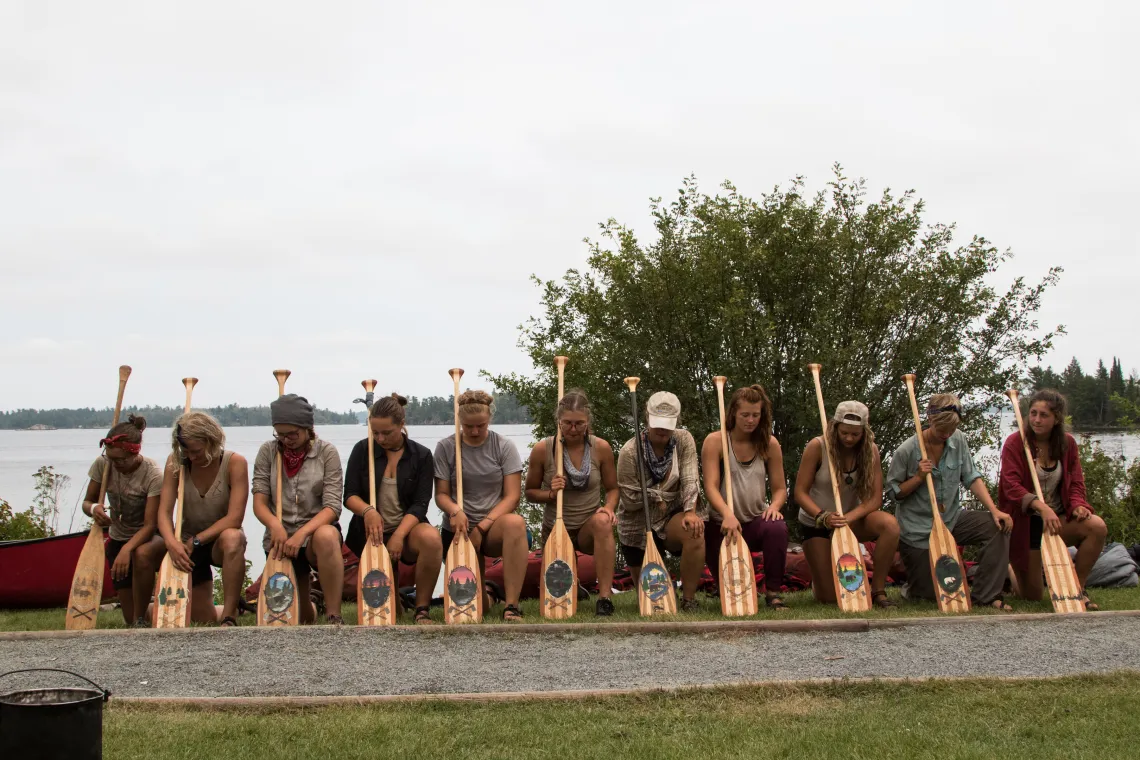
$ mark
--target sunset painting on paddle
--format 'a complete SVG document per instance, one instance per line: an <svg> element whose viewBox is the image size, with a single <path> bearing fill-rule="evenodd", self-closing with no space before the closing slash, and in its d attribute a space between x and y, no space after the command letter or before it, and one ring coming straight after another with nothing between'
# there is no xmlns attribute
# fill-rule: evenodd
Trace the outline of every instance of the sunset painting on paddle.
<svg viewBox="0 0 1140 760"><path fill-rule="evenodd" d="M836 565L837 576L842 587L850 592L855 592L863 585L865 578L864 567L852 554L842 554Z"/></svg>

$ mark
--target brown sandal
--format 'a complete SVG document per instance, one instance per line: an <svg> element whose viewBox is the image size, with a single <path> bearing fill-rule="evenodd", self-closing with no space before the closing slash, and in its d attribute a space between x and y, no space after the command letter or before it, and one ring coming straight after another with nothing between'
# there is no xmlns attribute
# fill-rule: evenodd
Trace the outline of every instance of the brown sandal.
<svg viewBox="0 0 1140 760"><path fill-rule="evenodd" d="M518 622L523 620L523 616L518 606L514 604L507 604L502 614L502 618L504 622Z"/></svg>
<svg viewBox="0 0 1140 760"><path fill-rule="evenodd" d="M885 591L872 592L872 601L873 605L881 609L889 609L898 607L897 603L890 599Z"/></svg>
<svg viewBox="0 0 1140 760"><path fill-rule="evenodd" d="M219 627L237 627L238 625L237 621L231 616L226 616L222 618L219 624Z"/></svg>
<svg viewBox="0 0 1140 760"><path fill-rule="evenodd" d="M418 625L434 625L434 621L430 617L430 606L421 606L415 608L414 619L414 623Z"/></svg>

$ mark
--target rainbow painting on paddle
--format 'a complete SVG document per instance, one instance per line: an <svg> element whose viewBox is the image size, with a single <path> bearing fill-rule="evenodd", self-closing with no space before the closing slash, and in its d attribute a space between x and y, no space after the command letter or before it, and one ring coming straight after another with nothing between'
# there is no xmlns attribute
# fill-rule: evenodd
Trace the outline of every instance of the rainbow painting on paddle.
<svg viewBox="0 0 1140 760"><path fill-rule="evenodd" d="M836 569L838 579L843 588L850 592L854 592L864 585L865 573L862 564L851 554L842 554L837 562Z"/></svg>

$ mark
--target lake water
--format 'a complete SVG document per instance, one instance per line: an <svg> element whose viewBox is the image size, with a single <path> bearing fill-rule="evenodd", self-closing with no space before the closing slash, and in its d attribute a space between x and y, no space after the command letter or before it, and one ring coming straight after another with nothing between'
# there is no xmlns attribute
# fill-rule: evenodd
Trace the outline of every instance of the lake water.
<svg viewBox="0 0 1140 760"><path fill-rule="evenodd" d="M30 506L35 493L32 475L41 465L52 465L56 471L69 476L72 480L60 499L59 533L81 530L86 520L79 507L86 488L86 474L94 458L99 455L98 441L106 431L98 430L12 431L0 430L0 498L8 500L17 510ZM228 448L243 454L252 465L261 444L273 436L270 427L234 427L226 430ZM318 435L338 447L344 464L356 441L363 439L364 425L317 426ZM1140 435L1115 433L1093 436L1111 456L1124 457L1129 463L1140 456ZM260 542L265 529L255 517L250 503L243 526L249 539L247 556L253 563L252 577L257 578L265 561ZM153 429L144 434L143 454L162 464L170 451L168 429ZM439 439L455 434L453 426L409 426L409 437L433 450ZM530 425L496 425L495 430L514 441L525 460L532 440ZM979 451L977 458L987 477L996 479L997 469L996 452ZM433 503L428 510L432 525L440 525L440 513ZM342 529L346 531L351 514L344 509L341 520ZM1010 429L1013 414L1003 415L1003 428Z"/></svg>
<svg viewBox="0 0 1140 760"><path fill-rule="evenodd" d="M27 509L35 495L33 473L42 465L52 465L56 471L70 477L71 481L61 497L58 532L65 533L82 529L88 519L79 508L86 489L88 468L100 452L98 442L105 434L104 430L15 431L0 430L0 496L18 510ZM246 456L251 470L259 447L272 437L272 427L234 427L226 430L226 448ZM319 437L336 445L344 465L356 442L364 438L364 425L331 425L315 427ZM265 562L261 542L265 528L254 516L250 499L243 525L248 539L247 558L254 562L250 577L257 578ZM169 429L148 429L144 434L143 455L153 459L161 465L170 452ZM440 439L454 434L453 426L409 426L409 436L432 451ZM496 425L494 429L514 442L525 459L532 441L530 425ZM433 502L429 508L429 518L433 525L439 526L441 514ZM341 517L342 533L346 531L352 513L345 509Z"/></svg>

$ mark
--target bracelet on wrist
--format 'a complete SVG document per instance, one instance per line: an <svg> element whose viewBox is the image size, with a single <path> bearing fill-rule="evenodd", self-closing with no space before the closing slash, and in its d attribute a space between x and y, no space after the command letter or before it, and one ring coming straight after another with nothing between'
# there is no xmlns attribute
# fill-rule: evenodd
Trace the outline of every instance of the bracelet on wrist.
<svg viewBox="0 0 1140 760"><path fill-rule="evenodd" d="M371 505L370 505L366 507L366 508L361 514L362 517L366 516L369 511L378 511L376 507Z"/></svg>

